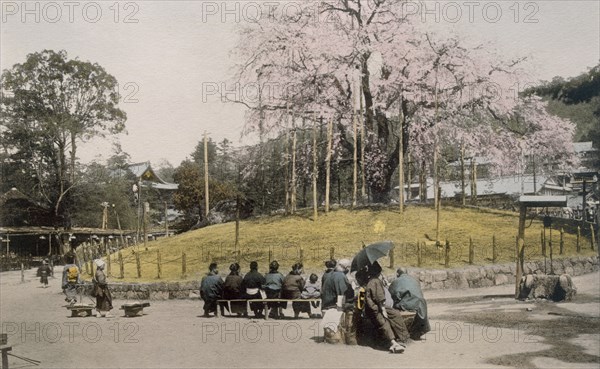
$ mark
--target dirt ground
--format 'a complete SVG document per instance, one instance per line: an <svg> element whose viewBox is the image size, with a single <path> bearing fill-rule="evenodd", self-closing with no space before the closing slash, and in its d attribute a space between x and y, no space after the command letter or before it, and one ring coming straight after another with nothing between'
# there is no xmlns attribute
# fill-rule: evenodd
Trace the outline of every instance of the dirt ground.
<svg viewBox="0 0 600 369"><path fill-rule="evenodd" d="M21 272L5 272L0 274L0 317L3 333L7 333L13 354L41 361L40 368L377 368L599 368L600 362L600 272L573 278L579 294L570 303L518 302L508 296L515 291L512 285L464 290L426 291L432 328L423 341L411 342L404 354L394 354L360 346L330 345L322 342L322 329L319 319L258 320L233 317L200 318L202 302L195 300L151 301L143 316L128 318L118 308L125 300L114 300L114 318L72 317L65 307L59 279L50 279L50 288L42 289L33 269L25 272L25 283L21 282ZM33 368L37 366L9 355L9 368ZM288 306L287 316L294 314ZM90 298L84 297L84 302L91 302Z"/></svg>

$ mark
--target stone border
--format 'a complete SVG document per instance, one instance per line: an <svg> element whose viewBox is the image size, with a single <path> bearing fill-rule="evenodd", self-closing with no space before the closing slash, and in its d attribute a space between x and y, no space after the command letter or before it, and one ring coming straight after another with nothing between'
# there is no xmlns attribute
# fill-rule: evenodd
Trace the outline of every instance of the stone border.
<svg viewBox="0 0 600 369"><path fill-rule="evenodd" d="M444 270L436 270L412 268L408 267L408 274L420 280L423 290L453 289L459 289L485 287L515 283L516 267L515 263L481 266L471 266L460 268ZM199 299L199 281L184 281L182 282L129 283L110 283L109 287L114 298L132 300L158 300L181 299ZM555 275L564 273L574 276L595 272L600 269L599 257L575 257L553 260L553 267ZM539 260L524 263L524 274L544 274L544 260ZM548 259L546 267L548 274L550 271L550 264ZM396 275L390 275L388 279L392 280Z"/></svg>

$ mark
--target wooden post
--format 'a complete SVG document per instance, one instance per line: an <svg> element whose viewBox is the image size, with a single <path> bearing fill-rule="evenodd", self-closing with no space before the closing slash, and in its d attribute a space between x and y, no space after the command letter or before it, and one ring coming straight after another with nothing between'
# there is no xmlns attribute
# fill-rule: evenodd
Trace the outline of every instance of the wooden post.
<svg viewBox="0 0 600 369"><path fill-rule="evenodd" d="M394 268L394 248L392 248L389 253L389 266L390 268Z"/></svg>
<svg viewBox="0 0 600 369"><path fill-rule="evenodd" d="M158 275L157 273L157 278L160 279L162 275L161 257L161 255L160 250L157 250L157 269Z"/></svg>
<svg viewBox="0 0 600 369"><path fill-rule="evenodd" d="M24 264L23 262L19 263L21 264L21 283L24 283L25 282L24 273Z"/></svg>
<svg viewBox="0 0 600 369"><path fill-rule="evenodd" d="M540 231L540 235L541 247L542 254L545 258L546 254L546 250L545 235L545 228L544 228Z"/></svg>
<svg viewBox="0 0 600 369"><path fill-rule="evenodd" d="M591 233L590 242L591 250L594 250L595 240L595 232L593 226L594 225L590 223L590 235Z"/></svg>
<svg viewBox="0 0 600 369"><path fill-rule="evenodd" d="M285 189L285 213L286 215L290 214L290 194L289 171L289 150L290 152L289 143L289 102L286 102L286 109L285 132L285 142L284 146L285 150L285 173L284 177Z"/></svg>
<svg viewBox="0 0 600 369"><path fill-rule="evenodd" d="M239 236L240 216L240 197L238 194L236 197L236 209L235 230L235 235L234 252L238 251L239 245Z"/></svg>
<svg viewBox="0 0 600 369"><path fill-rule="evenodd" d="M450 260L450 244L448 240L446 240L445 243L445 263L444 261L445 268L449 268Z"/></svg>
<svg viewBox="0 0 600 369"><path fill-rule="evenodd" d="M303 263L304 261L304 249L302 248L300 248L300 263Z"/></svg>
<svg viewBox="0 0 600 369"><path fill-rule="evenodd" d="M417 266L420 267L421 267L422 261L421 243L419 242L417 242Z"/></svg>
<svg viewBox="0 0 600 369"><path fill-rule="evenodd" d="M107 276L110 276L111 274L111 260L109 251L107 249L106 253L107 263Z"/></svg>
<svg viewBox="0 0 600 369"><path fill-rule="evenodd" d="M560 230L560 237L559 250L559 254L562 255L563 255L564 251L564 230L562 227Z"/></svg>
<svg viewBox="0 0 600 369"><path fill-rule="evenodd" d="M168 205L166 201L164 203L164 207L165 225L165 237L166 239L169 235L168 218Z"/></svg>
<svg viewBox="0 0 600 369"><path fill-rule="evenodd" d="M466 173L465 166L465 150L464 143L461 143L460 151L460 155L461 187L461 202L462 206L466 206L466 198L465 187L466 189L465 180L465 171Z"/></svg>
<svg viewBox="0 0 600 369"><path fill-rule="evenodd" d="M335 247L331 247L330 250L330 260L334 260L335 258Z"/></svg>
<svg viewBox="0 0 600 369"><path fill-rule="evenodd" d="M577 253L580 253L581 249L580 242L581 233L581 229L579 225L577 228L576 246L576 249Z"/></svg>
<svg viewBox="0 0 600 369"><path fill-rule="evenodd" d="M184 279L186 277L187 271L186 257L186 253L184 252L182 252L182 279Z"/></svg>
<svg viewBox="0 0 600 369"><path fill-rule="evenodd" d="M358 165L357 167L358 155L357 125L356 112L356 104L354 96L353 98L352 116L353 132L353 179L352 202L352 208L355 208L357 205L357 195L358 187L357 188ZM356 85L354 90L356 92Z"/></svg>
<svg viewBox="0 0 600 369"><path fill-rule="evenodd" d="M135 256L136 261L137 277L140 278L141 278L141 265L140 260L139 253L136 253Z"/></svg>
<svg viewBox="0 0 600 369"><path fill-rule="evenodd" d="M471 266L474 262L474 247L472 237L469 237L469 263Z"/></svg>
<svg viewBox="0 0 600 369"><path fill-rule="evenodd" d="M268 251L268 259L269 265L273 260L273 251L270 247Z"/></svg>
<svg viewBox="0 0 600 369"><path fill-rule="evenodd" d="M361 151L360 155L361 175L361 197L363 201L367 201L366 185L365 162L365 138L366 136L365 131L365 127L363 115L363 90L362 81L361 81L359 90L360 94L359 112L358 116L360 128L360 143Z"/></svg>
<svg viewBox="0 0 600 369"><path fill-rule="evenodd" d="M477 171L476 173L477 168L476 161L474 157L471 160L471 204L476 206L477 202Z"/></svg>
<svg viewBox="0 0 600 369"><path fill-rule="evenodd" d="M495 264L497 261L497 249L495 233L492 238L492 262Z"/></svg>
<svg viewBox="0 0 600 369"><path fill-rule="evenodd" d="M121 251L118 251L118 259L120 271L120 275L119 278L122 279L124 278L124 265Z"/></svg>
<svg viewBox="0 0 600 369"><path fill-rule="evenodd" d="M553 267L553 252L552 233L552 229L550 226L550 232L549 230L550 235L549 242L548 241L549 246L550 258L550 274L554 274Z"/></svg>

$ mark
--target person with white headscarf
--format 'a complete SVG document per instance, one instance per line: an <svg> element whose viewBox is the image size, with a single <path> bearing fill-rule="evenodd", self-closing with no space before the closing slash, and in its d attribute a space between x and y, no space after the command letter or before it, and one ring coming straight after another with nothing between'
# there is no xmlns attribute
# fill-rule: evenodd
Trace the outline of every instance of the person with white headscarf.
<svg viewBox="0 0 600 369"><path fill-rule="evenodd" d="M105 264L104 260L97 259L93 262L96 266L96 271L95 276L93 280L94 284L94 294L96 298L96 303L97 317L112 317L109 311L113 309L112 302L112 297L110 291L108 287L106 276L104 272Z"/></svg>

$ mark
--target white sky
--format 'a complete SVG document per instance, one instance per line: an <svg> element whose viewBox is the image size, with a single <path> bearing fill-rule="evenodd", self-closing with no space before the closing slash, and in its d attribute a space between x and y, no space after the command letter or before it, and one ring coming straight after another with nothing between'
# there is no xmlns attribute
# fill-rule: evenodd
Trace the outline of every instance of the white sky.
<svg viewBox="0 0 600 369"><path fill-rule="evenodd" d="M133 161L151 161L154 165L165 159L176 166L191 153L205 131L216 141L227 138L237 144L247 143L248 139L240 141L240 133L243 126L243 109L238 105L224 104L214 97L203 101L202 83L220 84L231 79L233 63L229 56L236 44L235 21L245 22L262 3L247 1L227 1L229 13L224 12L224 1L55 1L0 1L2 7L0 65L2 70L25 61L27 54L47 49L67 50L69 57L99 63L119 81L123 98L130 97L120 105L128 114L127 129L129 133L82 145L79 155L84 161L111 156L111 141L118 139ZM495 43L503 54L531 56L531 67L539 79L548 80L555 76L571 77L580 74L600 62L600 0L583 1L467 1L429 1L407 7L407 12L420 12L422 24L426 27L444 32L451 29L474 40Z"/></svg>

